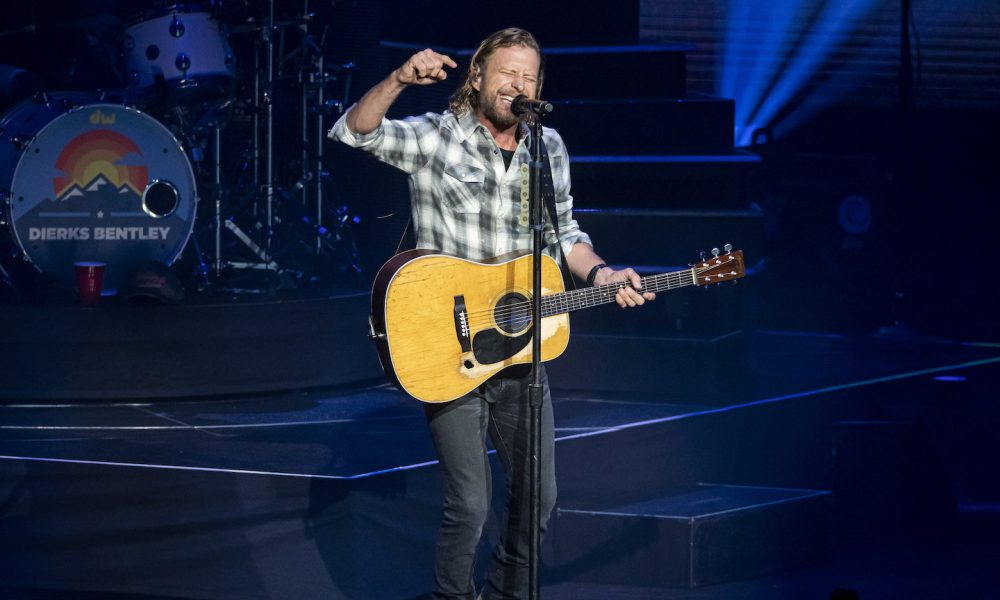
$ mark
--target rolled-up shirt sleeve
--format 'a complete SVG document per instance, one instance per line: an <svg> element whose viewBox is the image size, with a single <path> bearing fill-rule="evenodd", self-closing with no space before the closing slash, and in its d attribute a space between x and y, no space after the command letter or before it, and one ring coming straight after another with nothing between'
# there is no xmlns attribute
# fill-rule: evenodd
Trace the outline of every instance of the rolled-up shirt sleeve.
<svg viewBox="0 0 1000 600"><path fill-rule="evenodd" d="M376 129L370 133L362 134L351 131L346 122L349 110L332 126L327 137L371 154L378 159L409 174L413 174L427 164L440 141L437 124L439 116L432 113L395 120L384 118Z"/></svg>

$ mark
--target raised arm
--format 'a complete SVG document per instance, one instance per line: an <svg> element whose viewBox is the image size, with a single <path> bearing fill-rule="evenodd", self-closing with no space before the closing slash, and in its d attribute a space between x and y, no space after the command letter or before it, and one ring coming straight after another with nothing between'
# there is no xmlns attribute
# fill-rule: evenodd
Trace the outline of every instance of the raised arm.
<svg viewBox="0 0 1000 600"><path fill-rule="evenodd" d="M346 125L352 132L364 135L376 130L391 106L406 87L413 85L428 85L447 79L446 67L456 68L457 64L447 55L437 53L430 49L426 49L413 55L402 65L391 73L382 81L369 90L350 110L347 116Z"/></svg>

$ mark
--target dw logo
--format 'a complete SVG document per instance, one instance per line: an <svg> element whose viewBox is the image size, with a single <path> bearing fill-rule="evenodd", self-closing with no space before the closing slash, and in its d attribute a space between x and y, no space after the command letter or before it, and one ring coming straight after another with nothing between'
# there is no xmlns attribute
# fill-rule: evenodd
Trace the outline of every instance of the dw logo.
<svg viewBox="0 0 1000 600"><path fill-rule="evenodd" d="M105 114L99 109L91 113L90 120L91 125L114 125L116 120L116 114L113 113L109 114Z"/></svg>

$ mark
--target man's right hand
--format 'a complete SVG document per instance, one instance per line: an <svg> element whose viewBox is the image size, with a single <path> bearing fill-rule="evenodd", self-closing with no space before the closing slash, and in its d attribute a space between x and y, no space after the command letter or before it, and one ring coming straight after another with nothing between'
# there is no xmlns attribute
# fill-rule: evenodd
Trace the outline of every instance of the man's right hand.
<svg viewBox="0 0 1000 600"><path fill-rule="evenodd" d="M402 65L362 96L358 103L349 110L346 116L346 126L353 132L364 135L375 131L391 106L402 92L410 85L426 85L445 80L448 76L445 67L456 68L457 64L448 56L436 53L430 49L426 49L413 55Z"/></svg>
<svg viewBox="0 0 1000 600"><path fill-rule="evenodd" d="M405 85L428 85L447 79L447 74L445 67L457 68L457 64L449 56L437 53L428 48L411 56L395 73L398 83Z"/></svg>

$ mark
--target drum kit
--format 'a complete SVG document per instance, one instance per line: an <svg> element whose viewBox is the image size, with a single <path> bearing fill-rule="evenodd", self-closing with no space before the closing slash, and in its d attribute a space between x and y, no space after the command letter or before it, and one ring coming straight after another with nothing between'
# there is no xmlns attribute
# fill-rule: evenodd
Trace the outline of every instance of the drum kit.
<svg viewBox="0 0 1000 600"><path fill-rule="evenodd" d="M19 286L13 263L28 264L65 287L74 286L74 264L85 260L106 263L104 294L112 294L151 261L190 264L189 278L204 290L269 291L305 278L360 278L361 268L348 207L334 196L323 151L326 131L348 100L354 63L330 65L324 58L325 31L314 37L312 30L322 28L304 0L294 16L275 15L275 0L226 8L218 1L204 3L127 2L128 9L115 14L110 80L122 84L100 89L53 89L30 71L15 65L0 65L0 99L12 102L0 112L0 201L2 205L0 285ZM35 33L30 26L4 35ZM254 281L234 287L233 281Z"/></svg>

